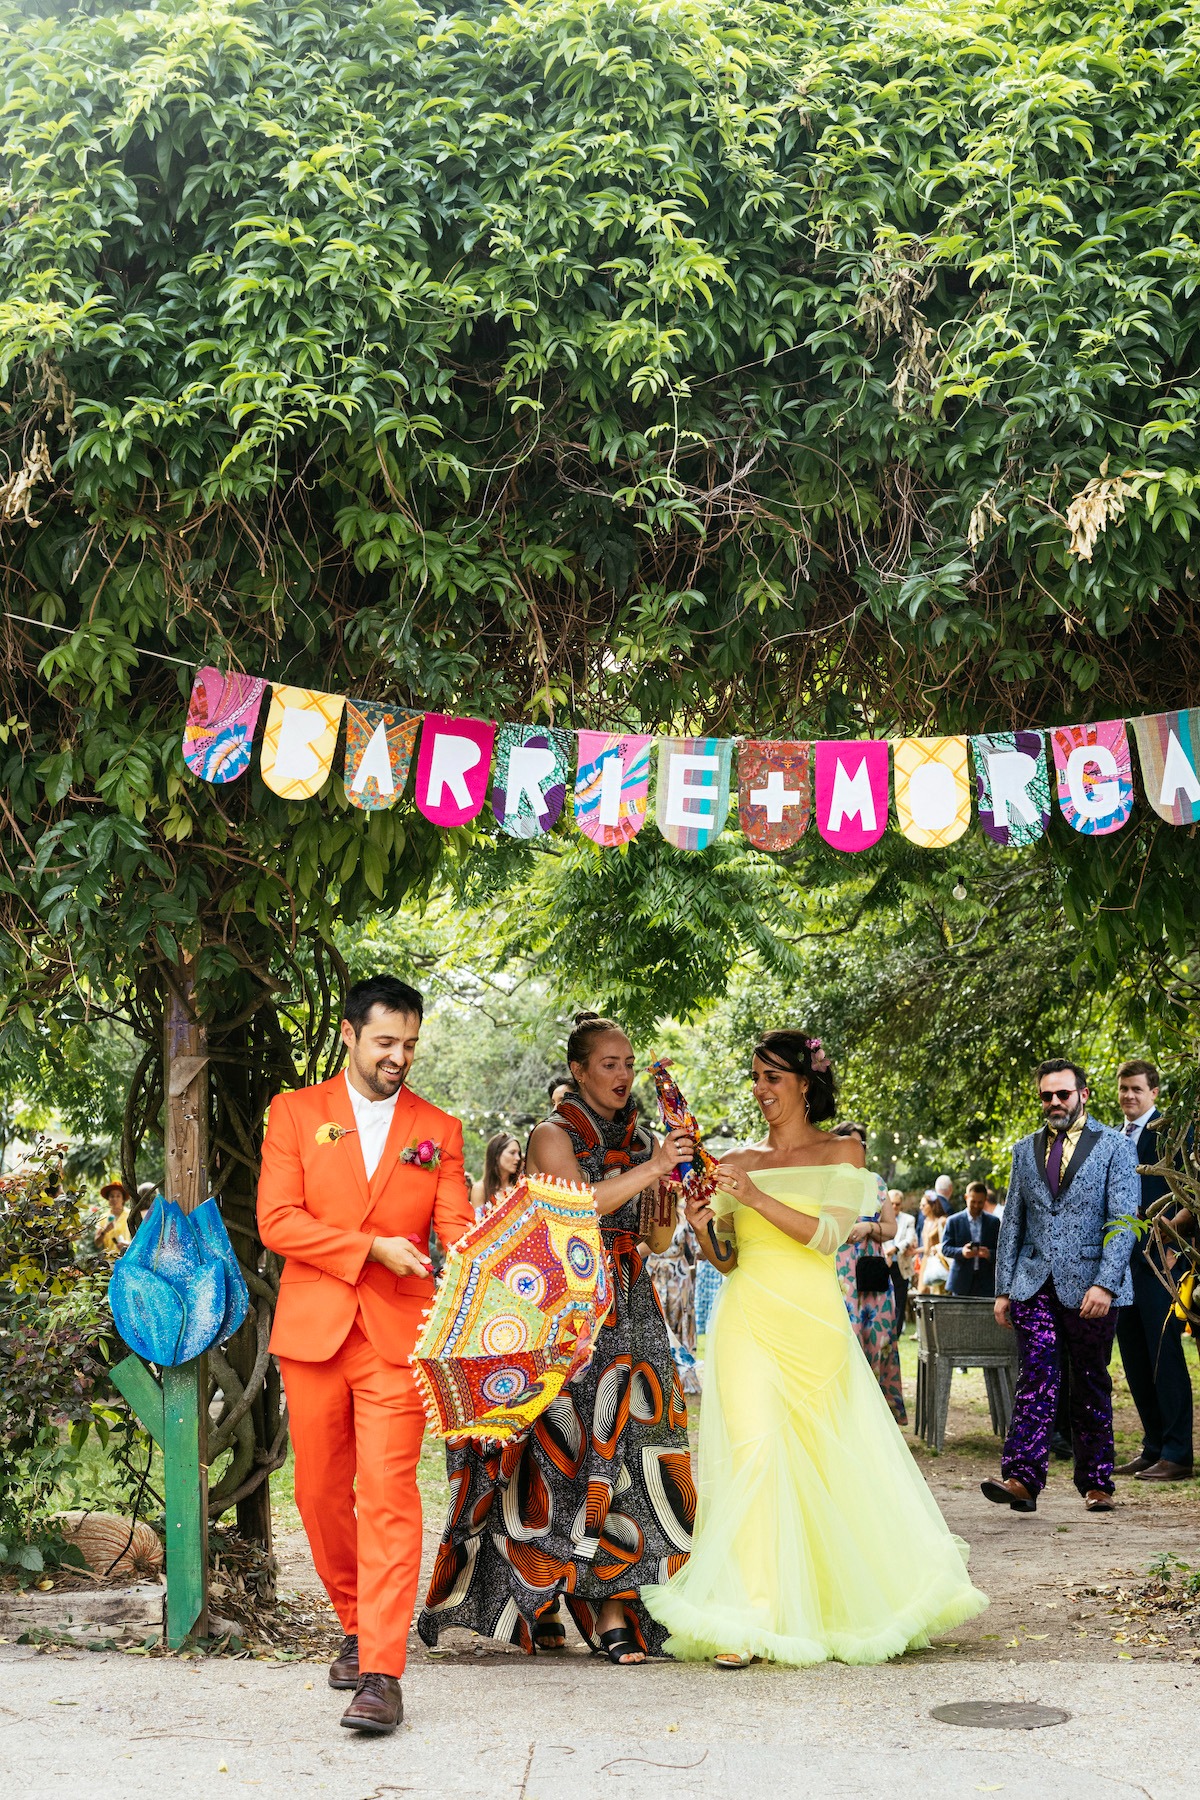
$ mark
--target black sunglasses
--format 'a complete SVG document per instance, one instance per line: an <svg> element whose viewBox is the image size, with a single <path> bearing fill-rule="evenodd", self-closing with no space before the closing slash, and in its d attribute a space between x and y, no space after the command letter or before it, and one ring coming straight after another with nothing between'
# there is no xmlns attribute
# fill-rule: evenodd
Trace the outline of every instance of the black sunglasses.
<svg viewBox="0 0 1200 1800"><path fill-rule="evenodd" d="M1051 1104L1056 1101L1063 1102L1068 1101L1075 1097L1078 1091L1076 1088L1069 1090L1041 1090L1040 1097L1043 1105Z"/></svg>

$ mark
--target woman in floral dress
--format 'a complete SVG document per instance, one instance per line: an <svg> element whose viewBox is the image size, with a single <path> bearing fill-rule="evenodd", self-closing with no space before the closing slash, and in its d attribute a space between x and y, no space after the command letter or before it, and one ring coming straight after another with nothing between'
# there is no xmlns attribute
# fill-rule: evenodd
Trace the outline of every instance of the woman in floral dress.
<svg viewBox="0 0 1200 1800"><path fill-rule="evenodd" d="M836 1269L851 1324L897 1424L907 1425L897 1333L896 1299L889 1275L878 1291L859 1291L858 1264L862 1257L883 1258L883 1245L895 1234L895 1211L884 1180L876 1175L877 1203L873 1211L862 1215L837 1253ZM833 1135L857 1137L866 1150L866 1133L861 1126L846 1125L838 1127Z"/></svg>

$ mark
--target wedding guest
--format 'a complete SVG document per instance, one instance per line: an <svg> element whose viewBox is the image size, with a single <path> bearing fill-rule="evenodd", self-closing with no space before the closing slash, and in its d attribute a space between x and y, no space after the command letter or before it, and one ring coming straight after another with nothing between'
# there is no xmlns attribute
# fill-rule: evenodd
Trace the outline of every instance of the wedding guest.
<svg viewBox="0 0 1200 1800"><path fill-rule="evenodd" d="M914 1277L919 1241L915 1216L907 1209L902 1189L889 1190L889 1198L894 1210L896 1222L894 1235L883 1247L890 1264L892 1284L896 1299L896 1328L897 1338L901 1334L906 1320L909 1288Z"/></svg>
<svg viewBox="0 0 1200 1800"><path fill-rule="evenodd" d="M562 1099L570 1096L574 1091L574 1084L567 1076L557 1075L550 1080L547 1091L550 1108L550 1112L554 1113Z"/></svg>
<svg viewBox="0 0 1200 1800"><path fill-rule="evenodd" d="M443 1630L459 1625L530 1651L565 1648L560 1598L588 1643L616 1664L634 1665L659 1652L665 1634L641 1603L640 1588L683 1565L689 1552L695 1500L687 1433L687 1413L661 1310L640 1245L662 1252L672 1241L676 1189L663 1186L695 1152L692 1138L674 1130L661 1142L641 1123L632 1093L639 1062L623 1029L594 1013L580 1013L567 1043L567 1056L575 1091L530 1135L527 1170L593 1187L613 1299L590 1361L523 1437L503 1447L466 1443L448 1446L447 1465L454 1497L418 1631L432 1645Z"/></svg>
<svg viewBox="0 0 1200 1800"><path fill-rule="evenodd" d="M934 1186L934 1191L942 1201L947 1216L958 1210L953 1179L947 1173L937 1177Z"/></svg>
<svg viewBox="0 0 1200 1800"><path fill-rule="evenodd" d="M896 1421L902 1425L907 1423L897 1339L896 1300L882 1246L895 1233L895 1211L882 1178L873 1176L875 1186L863 1211L836 1253L835 1265L851 1325ZM863 1126L847 1122L834 1128L833 1138L854 1138L866 1154L867 1134Z"/></svg>
<svg viewBox="0 0 1200 1800"><path fill-rule="evenodd" d="M1012 1417L1001 1463L1002 1479L983 1482L984 1497L1019 1512L1032 1513L1046 1481L1060 1377L1059 1350L1065 1346L1070 1368L1074 1480L1089 1512L1112 1511L1114 1453L1110 1363L1118 1307L1132 1302L1129 1262L1134 1233L1119 1225L1136 1211L1139 1196L1134 1153L1125 1137L1087 1116L1089 1091L1084 1070L1069 1061L1043 1061L1036 1074L1045 1125L1016 1144L997 1256L995 1317L1016 1332L1020 1367Z"/></svg>
<svg viewBox="0 0 1200 1800"><path fill-rule="evenodd" d="M519 1140L506 1131L492 1135L486 1146L484 1169L481 1179L471 1185L470 1200L477 1218L481 1218L491 1211L496 1202L509 1194L521 1175L523 1167L523 1157Z"/></svg>
<svg viewBox="0 0 1200 1800"><path fill-rule="evenodd" d="M1188 1480L1193 1474L1193 1394L1183 1346L1183 1324L1174 1314L1171 1295L1160 1278L1161 1252L1149 1243L1135 1242L1130 1261L1133 1303L1121 1308L1117 1326L1117 1339L1130 1391L1142 1425L1143 1437L1141 1452L1114 1472L1148 1482ZM1125 1120L1123 1132L1141 1166L1153 1165L1160 1160L1158 1095L1161 1081L1155 1064L1144 1060L1125 1061L1117 1071L1119 1104ZM1171 1191L1164 1176L1146 1173L1139 1177L1140 1198L1137 1216L1145 1218L1151 1205Z"/></svg>
<svg viewBox="0 0 1200 1800"><path fill-rule="evenodd" d="M995 1294L995 1261L1000 1232L1000 1222L986 1212L987 1187L982 1181L971 1181L965 1189L965 1208L947 1219L941 1238L942 1253L949 1267L946 1293L962 1297L993 1298Z"/></svg>
<svg viewBox="0 0 1200 1800"><path fill-rule="evenodd" d="M698 1396L702 1390L696 1358L697 1320L696 1310L697 1248L694 1235L685 1218L681 1217L666 1251L648 1256L648 1268L666 1322L670 1346L684 1394Z"/></svg>
<svg viewBox="0 0 1200 1800"><path fill-rule="evenodd" d="M944 1290L949 1274L949 1268L941 1252L941 1239L947 1217L945 1203L937 1193L931 1191L926 1193L921 1202L921 1251L918 1269L917 1292L923 1294Z"/></svg>
<svg viewBox="0 0 1200 1800"><path fill-rule="evenodd" d="M123 1182L115 1179L100 1188L101 1199L106 1202L106 1210L99 1218L94 1233L94 1243L96 1248L113 1257L119 1257L131 1242L128 1211L128 1194Z"/></svg>
<svg viewBox="0 0 1200 1800"><path fill-rule="evenodd" d="M997 1192L992 1186L988 1185L985 1206L985 1211L990 1215L1002 1221L1004 1208L1002 1203L999 1199Z"/></svg>

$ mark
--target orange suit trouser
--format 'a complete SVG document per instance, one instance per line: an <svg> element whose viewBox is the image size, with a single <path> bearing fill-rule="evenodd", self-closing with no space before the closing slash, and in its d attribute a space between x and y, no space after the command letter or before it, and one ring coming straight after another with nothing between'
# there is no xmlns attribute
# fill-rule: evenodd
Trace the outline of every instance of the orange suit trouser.
<svg viewBox="0 0 1200 1800"><path fill-rule="evenodd" d="M402 1676L418 1584L422 1541L421 1505L416 1476L425 1420L411 1371L384 1361L356 1322L338 1352L323 1363L278 1359L287 1400L295 1470L295 1497L316 1567L345 1633L359 1636L359 1670Z"/></svg>

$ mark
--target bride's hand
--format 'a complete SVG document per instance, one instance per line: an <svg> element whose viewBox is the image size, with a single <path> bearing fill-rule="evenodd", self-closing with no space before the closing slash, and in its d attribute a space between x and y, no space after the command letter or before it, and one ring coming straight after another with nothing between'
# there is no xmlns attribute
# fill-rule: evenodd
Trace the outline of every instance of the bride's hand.
<svg viewBox="0 0 1200 1800"><path fill-rule="evenodd" d="M731 1195L746 1207L755 1208L764 1197L745 1170L731 1162L723 1161L718 1164L715 1177L717 1187L722 1191Z"/></svg>

